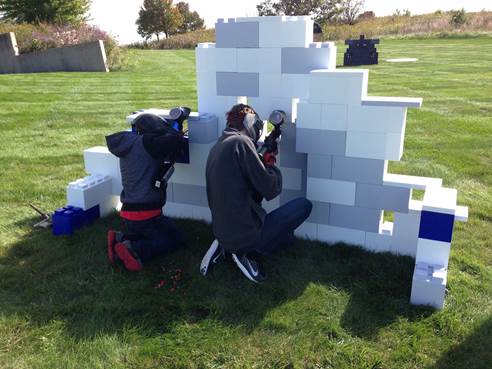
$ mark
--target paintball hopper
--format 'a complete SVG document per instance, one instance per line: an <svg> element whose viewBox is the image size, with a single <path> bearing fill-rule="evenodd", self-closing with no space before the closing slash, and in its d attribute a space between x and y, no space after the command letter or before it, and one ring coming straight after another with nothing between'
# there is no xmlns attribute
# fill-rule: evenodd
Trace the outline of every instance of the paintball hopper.
<svg viewBox="0 0 492 369"><path fill-rule="evenodd" d="M191 112L191 109L187 107L177 107L172 109L169 113L169 119L172 121L177 123L177 127L172 127L180 131L184 130L183 129L183 123L189 116Z"/></svg>

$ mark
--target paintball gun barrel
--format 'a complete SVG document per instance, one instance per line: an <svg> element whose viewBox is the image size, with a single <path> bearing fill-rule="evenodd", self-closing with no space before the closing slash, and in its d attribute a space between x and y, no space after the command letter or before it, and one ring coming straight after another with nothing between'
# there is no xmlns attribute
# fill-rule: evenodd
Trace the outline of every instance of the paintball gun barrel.
<svg viewBox="0 0 492 369"><path fill-rule="evenodd" d="M259 147L257 151L259 156L263 161L263 156L267 153L272 153L278 150L278 143L281 137L281 126L286 122L287 118L286 113L281 110L274 110L270 115L268 121L270 123L273 125L273 129L270 133L266 138L263 145Z"/></svg>

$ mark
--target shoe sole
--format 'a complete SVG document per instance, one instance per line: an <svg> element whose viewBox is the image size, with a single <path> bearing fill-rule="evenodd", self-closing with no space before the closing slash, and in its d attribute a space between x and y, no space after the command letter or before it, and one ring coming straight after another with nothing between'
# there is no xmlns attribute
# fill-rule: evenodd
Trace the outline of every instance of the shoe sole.
<svg viewBox="0 0 492 369"><path fill-rule="evenodd" d="M201 262L200 269L201 274L204 276L207 274L208 268L212 259L212 257L217 250L219 245L218 241L214 240L212 244L204 256Z"/></svg>
<svg viewBox="0 0 492 369"><path fill-rule="evenodd" d="M235 254L232 254L232 258L243 274L244 275L251 281L258 284L260 282L256 280L249 274L249 273L245 267L244 269L244 267Z"/></svg>
<svg viewBox="0 0 492 369"><path fill-rule="evenodd" d="M114 247L116 239L116 232L111 230L109 230L107 236L107 253L109 261L112 266L115 266L115 256L113 247Z"/></svg>
<svg viewBox="0 0 492 369"><path fill-rule="evenodd" d="M114 248L116 254L120 259L123 263L125 267L128 271L135 272L141 271L143 269L142 265L131 253L125 245L121 244L117 244Z"/></svg>

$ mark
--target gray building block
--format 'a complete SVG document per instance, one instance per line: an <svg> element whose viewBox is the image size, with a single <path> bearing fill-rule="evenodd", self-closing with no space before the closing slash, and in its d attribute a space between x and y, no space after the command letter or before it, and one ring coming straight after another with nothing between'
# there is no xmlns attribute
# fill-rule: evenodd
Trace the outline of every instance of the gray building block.
<svg viewBox="0 0 492 369"><path fill-rule="evenodd" d="M172 202L174 201L173 184L174 183L169 183L167 184L166 195L166 202Z"/></svg>
<svg viewBox="0 0 492 369"><path fill-rule="evenodd" d="M330 209L330 224L335 226L365 231L368 232L378 233L380 222L382 215L382 210L350 206L334 204L331 204Z"/></svg>
<svg viewBox="0 0 492 369"><path fill-rule="evenodd" d="M291 190L285 189L287 190L282 190L281 194L279 195L280 201L280 205L283 205L295 199L300 198L305 198L306 194L305 190Z"/></svg>
<svg viewBox="0 0 492 369"><path fill-rule="evenodd" d="M329 155L309 154L307 161L307 176L310 177L323 178L332 179L332 160L333 156Z"/></svg>
<svg viewBox="0 0 492 369"><path fill-rule="evenodd" d="M296 151L302 153L329 155L344 155L346 147L346 132L340 131L323 130L298 128L296 134Z"/></svg>
<svg viewBox="0 0 492 369"><path fill-rule="evenodd" d="M356 188L356 195L355 206L377 209L381 209L403 213L408 213L409 209L409 203L411 196L411 189L407 188L369 184L357 183Z"/></svg>
<svg viewBox="0 0 492 369"><path fill-rule="evenodd" d="M189 138L189 142L194 143L210 143L216 141L218 137L218 118L214 115L204 115L199 117L199 119L189 119L188 122Z"/></svg>
<svg viewBox="0 0 492 369"><path fill-rule="evenodd" d="M191 185L189 184L173 183L173 202L178 203L193 205L208 207L208 203L206 190L206 186Z"/></svg>
<svg viewBox="0 0 492 369"><path fill-rule="evenodd" d="M291 48L282 48L282 74L309 74L311 70L324 69L329 69L330 65L330 54L332 50L328 48L297 48L295 47Z"/></svg>
<svg viewBox="0 0 492 369"><path fill-rule="evenodd" d="M217 92L217 96L236 96L259 97L259 73L246 73L224 72L216 72Z"/></svg>
<svg viewBox="0 0 492 369"><path fill-rule="evenodd" d="M296 125L292 123L286 123L282 125L282 134L280 144L279 143L280 150L290 151L295 152L296 150Z"/></svg>
<svg viewBox="0 0 492 369"><path fill-rule="evenodd" d="M342 156L334 156L332 164L332 179L351 181L360 183L381 184L383 183L383 176L386 170L386 161L374 159L354 158Z"/></svg>
<svg viewBox="0 0 492 369"><path fill-rule="evenodd" d="M313 206L312 211L310 215L306 221L310 223L322 224L326 225L330 225L330 206L331 204L323 202L313 201L312 202Z"/></svg>
<svg viewBox="0 0 492 369"><path fill-rule="evenodd" d="M216 32L216 48L259 48L259 22L229 22L225 23L221 22L222 23L216 23L215 34Z"/></svg>
<svg viewBox="0 0 492 369"><path fill-rule="evenodd" d="M305 170L307 169L307 154L294 152L295 151L286 151L283 149L281 149L278 158L277 164L282 167L291 168L297 168Z"/></svg>

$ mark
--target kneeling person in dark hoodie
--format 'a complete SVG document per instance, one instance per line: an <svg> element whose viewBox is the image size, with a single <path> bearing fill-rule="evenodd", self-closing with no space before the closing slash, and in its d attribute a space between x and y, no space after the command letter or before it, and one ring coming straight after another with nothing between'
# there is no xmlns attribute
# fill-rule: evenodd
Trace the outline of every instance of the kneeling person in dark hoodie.
<svg viewBox="0 0 492 369"><path fill-rule="evenodd" d="M271 200L280 194L282 187L282 176L280 171L275 165L275 154L264 154L262 161L257 153L257 142L261 135L263 123L253 109L247 105L240 104L233 107L227 114L227 127L209 154L206 169L206 179L208 200L212 215L213 230L216 238L203 258L201 266L201 273L205 275L211 263L215 263L226 254L230 254L242 273L251 281L260 282L265 278L254 258L254 254L269 255L293 242L294 238L294 231L310 214L313 205L305 198L298 198L287 203L269 214L260 206L263 199Z"/></svg>
<svg viewBox="0 0 492 369"><path fill-rule="evenodd" d="M172 220L162 214L162 209L166 201L166 188L157 188L154 184L163 166L164 160L168 158L178 156L183 150L185 143L182 133L174 129L164 120L156 115L148 114L141 114L134 122L136 133L125 131L116 133L106 137L108 148L110 152L119 158L123 190L121 194L122 208L120 212L124 225L124 233L108 230L108 257L112 265L122 263L128 271L140 271L143 263L163 254L175 249L184 244L184 239Z"/></svg>

